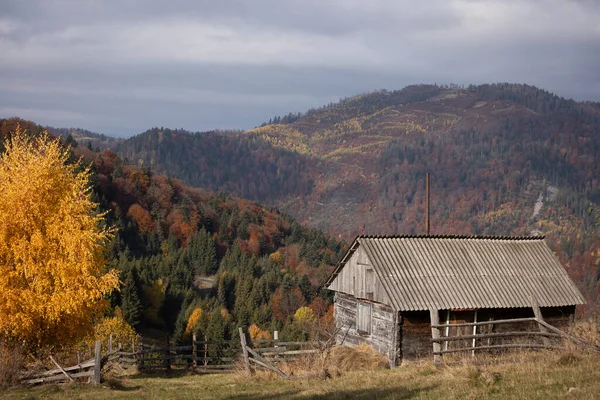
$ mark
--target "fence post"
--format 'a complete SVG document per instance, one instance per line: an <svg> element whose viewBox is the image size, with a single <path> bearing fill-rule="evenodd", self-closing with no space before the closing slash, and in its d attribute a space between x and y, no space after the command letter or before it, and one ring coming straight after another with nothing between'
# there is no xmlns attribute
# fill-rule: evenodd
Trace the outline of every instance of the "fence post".
<svg viewBox="0 0 600 400"><path fill-rule="evenodd" d="M242 328L240 326L239 331L239 332L242 350L244 361L245 368L247 375L251 376L251 372L249 362L248 351L247 347L246 338Z"/></svg>
<svg viewBox="0 0 600 400"><path fill-rule="evenodd" d="M275 342L274 343L274 347L278 347L277 341L278 343L279 339L279 333L276 329L273 333L274 333L273 337Z"/></svg>
<svg viewBox="0 0 600 400"><path fill-rule="evenodd" d="M143 357L144 359L144 350L142 341L140 340L139 346L138 359L138 371L141 372L143 371L144 367L144 362Z"/></svg>
<svg viewBox="0 0 600 400"><path fill-rule="evenodd" d="M103 341L97 340L95 344L95 354L94 373L92 381L93 383L98 384L101 382L102 354L102 342Z"/></svg>
<svg viewBox="0 0 600 400"><path fill-rule="evenodd" d="M207 355L208 349L208 342L207 344L205 340L204 346L203 357L203 364L204 366L208 365Z"/></svg>
<svg viewBox="0 0 600 400"><path fill-rule="evenodd" d="M166 339L165 349L164 356L164 361L167 373L168 371L169 373L171 369L170 350L170 346L169 337L167 334Z"/></svg>
<svg viewBox="0 0 600 400"><path fill-rule="evenodd" d="M439 328L433 326L435 325L439 325L439 311L436 309L430 309L430 317L432 328L431 326L432 332L432 339L440 339L440 333ZM441 346L439 341L433 341L434 363L437 365L441 360L441 356L439 353L441 350Z"/></svg>
<svg viewBox="0 0 600 400"><path fill-rule="evenodd" d="M197 367L197 350L196 333L193 333L192 340L192 353L193 367Z"/></svg>

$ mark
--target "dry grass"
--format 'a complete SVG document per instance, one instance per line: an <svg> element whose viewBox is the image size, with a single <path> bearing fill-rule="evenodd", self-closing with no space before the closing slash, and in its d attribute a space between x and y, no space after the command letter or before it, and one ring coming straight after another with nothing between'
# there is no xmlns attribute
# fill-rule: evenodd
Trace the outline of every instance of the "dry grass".
<svg viewBox="0 0 600 400"><path fill-rule="evenodd" d="M436 399L440 398L545 399L561 398L584 399L595 399L600 395L600 357L591 353L549 352L525 352L496 357L473 359L465 358L459 365L435 367L429 360L398 368L368 371L374 364L359 358L354 359L362 363L363 370L340 371L339 375L326 380L316 379L286 380L262 372L251 378L242 374L210 375L172 374L168 376L150 375L115 376L100 386L82 385L51 385L35 388L7 391L0 394L0 399L33 398L61 399L67 398L106 399L124 398L129 399L234 399L238 400L285 399L289 398L296 399ZM344 359L364 356L353 354Z"/></svg>
<svg viewBox="0 0 600 400"><path fill-rule="evenodd" d="M20 347L16 345L10 345L5 342L0 342L0 389L4 389L10 387L19 383L19 376L22 370L24 361L24 357Z"/></svg>

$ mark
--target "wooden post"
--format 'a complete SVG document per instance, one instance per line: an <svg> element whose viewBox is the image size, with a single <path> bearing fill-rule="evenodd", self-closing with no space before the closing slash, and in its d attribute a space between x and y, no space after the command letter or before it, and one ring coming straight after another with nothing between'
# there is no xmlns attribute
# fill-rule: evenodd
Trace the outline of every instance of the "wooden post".
<svg viewBox="0 0 600 400"><path fill-rule="evenodd" d="M112 334L109 335L108 344L108 354L111 354L112 352Z"/></svg>
<svg viewBox="0 0 600 400"><path fill-rule="evenodd" d="M131 348L132 350L130 351L134 352L136 351L135 346L135 338L132 338L131 341L132 346Z"/></svg>
<svg viewBox="0 0 600 400"><path fill-rule="evenodd" d="M141 372L143 371L144 367L144 361L143 359L144 355L143 350L144 350L142 341L140 339L138 354L138 371Z"/></svg>
<svg viewBox="0 0 600 400"><path fill-rule="evenodd" d="M164 355L164 361L165 367L167 372L170 372L171 368L170 351L170 344L169 337L167 334L166 339Z"/></svg>
<svg viewBox="0 0 600 400"><path fill-rule="evenodd" d="M205 340L204 346L203 357L203 365L206 366L208 365L207 355L208 349L208 342L207 344Z"/></svg>
<svg viewBox="0 0 600 400"><path fill-rule="evenodd" d="M472 357L476 356L475 355L476 342L476 338L473 338L472 342L472 346L473 350L472 351ZM474 337L477 333L477 325L474 325L472 334ZM474 313L474 323L477 323L477 310L475 310Z"/></svg>
<svg viewBox="0 0 600 400"><path fill-rule="evenodd" d="M534 312L535 318L539 321L545 322L544 321L544 320L540 309L536 299L532 296L532 307ZM551 346L550 340L547 336L542 336L542 343L547 346ZM548 332L547 328L542 325L543 324L538 323L538 327L540 331L540 332L545 333L549 333Z"/></svg>
<svg viewBox="0 0 600 400"><path fill-rule="evenodd" d="M77 364L80 364L81 362L81 352L79 351L77 351Z"/></svg>
<svg viewBox="0 0 600 400"><path fill-rule="evenodd" d="M97 384L101 383L102 353L102 341L98 340L97 340L95 344L95 354L94 373L92 381L93 383Z"/></svg>
<svg viewBox="0 0 600 400"><path fill-rule="evenodd" d="M244 360L244 364L247 375L250 376L251 374L248 352L247 344L245 335L242 328L240 326L239 330L240 340L241 342L242 352Z"/></svg>
<svg viewBox="0 0 600 400"><path fill-rule="evenodd" d="M430 309L430 317L432 328L432 339L440 339L440 332L439 328L433 326L435 325L439 325L439 313L437 309ZM441 347L440 342L433 341L434 362L437 366L441 360L441 354L434 354L441 352Z"/></svg>
<svg viewBox="0 0 600 400"><path fill-rule="evenodd" d="M197 340L196 333L193 333L192 340L192 351L193 367L197 367L197 343L196 338Z"/></svg>
<svg viewBox="0 0 600 400"><path fill-rule="evenodd" d="M279 333L276 329L273 333L274 343L274 347L278 347L277 341L278 342L279 340Z"/></svg>
<svg viewBox="0 0 600 400"><path fill-rule="evenodd" d="M450 314L451 310L449 308L446 313L446 325L447 325L444 329L444 336L447 337L449 336L449 332L450 326L449 328L450 320ZM449 342L450 341L445 341L444 344L444 350L448 350Z"/></svg>

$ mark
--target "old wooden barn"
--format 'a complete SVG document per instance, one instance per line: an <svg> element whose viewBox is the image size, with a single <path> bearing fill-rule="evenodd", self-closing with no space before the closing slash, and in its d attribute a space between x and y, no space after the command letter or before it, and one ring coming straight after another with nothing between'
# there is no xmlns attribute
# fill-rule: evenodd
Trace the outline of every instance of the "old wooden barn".
<svg viewBox="0 0 600 400"><path fill-rule="evenodd" d="M389 357L392 367L402 361L429 355L433 352L432 337L469 336L467 340L449 340L438 342L439 350L470 347L495 348L495 343L506 343L506 336L519 335L518 331L541 332L535 320L536 316L557 327L567 325L574 316L576 305L585 303L583 297L562 266L541 237L381 236L358 236L324 286L335 293L334 311L338 343L351 346L366 343ZM543 337L532 338L542 345L548 343L550 333ZM497 321L516 320L511 324ZM495 321L486 326L483 321Z"/></svg>

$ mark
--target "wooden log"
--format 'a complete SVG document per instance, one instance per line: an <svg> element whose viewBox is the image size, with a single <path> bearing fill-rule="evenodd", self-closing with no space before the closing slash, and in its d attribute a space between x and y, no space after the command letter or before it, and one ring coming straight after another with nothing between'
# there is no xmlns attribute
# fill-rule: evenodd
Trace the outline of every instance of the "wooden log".
<svg viewBox="0 0 600 400"><path fill-rule="evenodd" d="M439 313L437 309L431 309L430 312L431 329L432 335L432 340L440 338L440 331L437 325L439 325ZM439 341L433 341L434 364L438 364L441 360L440 353L441 349L441 345L440 345Z"/></svg>
<svg viewBox="0 0 600 400"><path fill-rule="evenodd" d="M595 346L583 340L569 334L545 322L546 321L538 320L540 321L536 321L541 325L542 325L549 330L569 339L575 343L593 349L598 352L599 350L600 352L600 348L599 346Z"/></svg>
<svg viewBox="0 0 600 400"><path fill-rule="evenodd" d="M526 348L537 349L563 349L563 347L550 345L550 346L545 345L541 344L519 344L511 343L513 344L508 344L485 346L480 346L475 348L475 350L502 349L515 348L521 348L528 349ZM448 353L458 352L465 351L470 351L474 350L472 347L464 347L464 348L441 350L437 353L440 355Z"/></svg>
<svg viewBox="0 0 600 400"><path fill-rule="evenodd" d="M68 372L69 372L87 368L92 367L93 367L95 363L95 359L90 359L92 360L87 360L82 363L75 366L67 367L63 369ZM39 377L48 376L56 374L62 372L58 369L54 369L52 370L46 371L35 376Z"/></svg>
<svg viewBox="0 0 600 400"><path fill-rule="evenodd" d="M95 355L94 374L92 377L92 383L96 384L100 384L101 382L102 355L102 342L98 339L95 344Z"/></svg>
<svg viewBox="0 0 600 400"><path fill-rule="evenodd" d="M73 382L75 380L58 364L52 356L50 356L51 361L55 364L60 371L71 381Z"/></svg>
<svg viewBox="0 0 600 400"><path fill-rule="evenodd" d="M437 328L456 327L479 326L486 325L493 325L509 323L530 322L537 322L536 318L518 318L516 319L511 319L495 320L485 321L474 323L466 323L448 324L450 325L444 324L437 324L431 326Z"/></svg>
<svg viewBox="0 0 600 400"><path fill-rule="evenodd" d="M112 344L112 334L113 333L109 334L108 345L108 354L111 354L113 349L111 348L113 347Z"/></svg>
<svg viewBox="0 0 600 400"><path fill-rule="evenodd" d="M244 365L246 372L247 375L250 376L252 375L252 370L251 372L248 352L248 348L246 344L246 338L242 328L240 327L239 329L240 341L242 349Z"/></svg>
<svg viewBox="0 0 600 400"><path fill-rule="evenodd" d="M437 339L429 339L433 342L446 342L458 340L476 339L495 338L505 337L526 336L533 336L556 337L561 337L561 335L552 333L541 332L531 331L517 331L515 332L507 332L486 334L466 335L455 336L445 337L441 337Z"/></svg>
<svg viewBox="0 0 600 400"><path fill-rule="evenodd" d="M317 349L308 349L306 350L295 350L280 352L268 352L260 353L263 357L274 356L298 355L305 354L313 354L318 353L321 351Z"/></svg>
<svg viewBox="0 0 600 400"><path fill-rule="evenodd" d="M61 374L59 375L29 379L24 382L27 384L35 384L51 382L55 382L68 379L65 375ZM79 373L71 374L69 375L73 378L92 377L94 374L94 370L88 370L90 371L79 372Z"/></svg>
<svg viewBox="0 0 600 400"><path fill-rule="evenodd" d="M261 365L262 365L284 378L286 378L289 376L277 368L268 361L262 357L257 353L251 349L247 347L246 348L249 354L250 354L255 358L250 358L250 361L251 360L258 363L259 361Z"/></svg>

